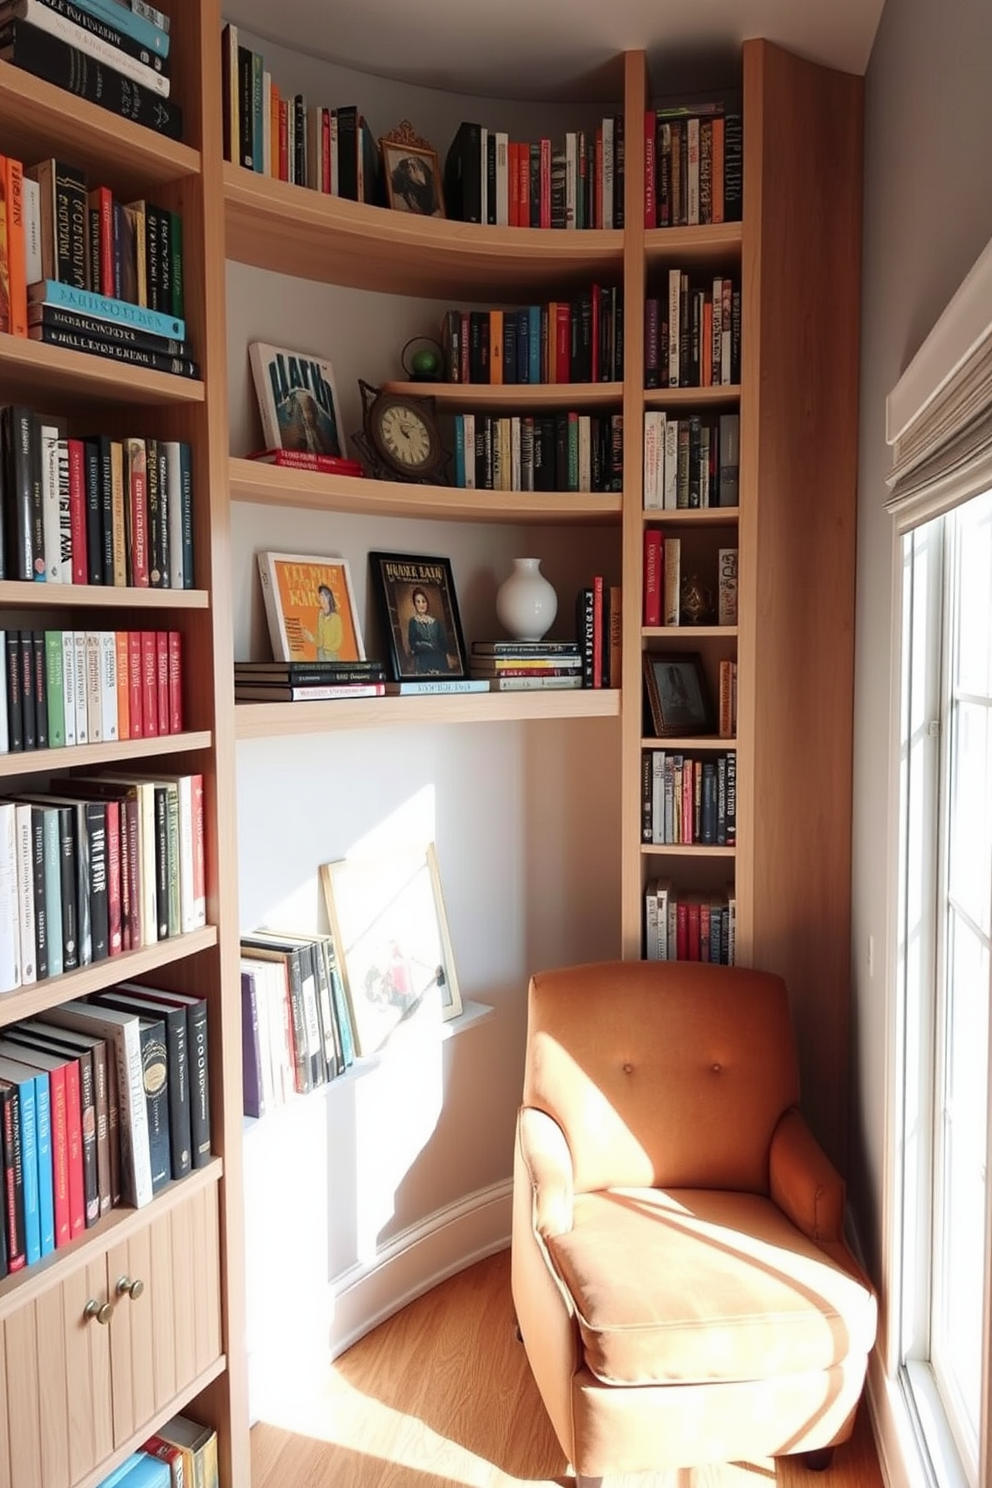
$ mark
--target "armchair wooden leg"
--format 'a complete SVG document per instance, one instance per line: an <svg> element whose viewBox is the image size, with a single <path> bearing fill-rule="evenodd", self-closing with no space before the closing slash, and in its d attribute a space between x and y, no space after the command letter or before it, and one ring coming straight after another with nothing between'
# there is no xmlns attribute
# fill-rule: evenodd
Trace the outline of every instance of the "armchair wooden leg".
<svg viewBox="0 0 992 1488"><path fill-rule="evenodd" d="M824 1472L831 1466L835 1450L832 1446L808 1452L803 1455L804 1464L808 1470L815 1472Z"/></svg>

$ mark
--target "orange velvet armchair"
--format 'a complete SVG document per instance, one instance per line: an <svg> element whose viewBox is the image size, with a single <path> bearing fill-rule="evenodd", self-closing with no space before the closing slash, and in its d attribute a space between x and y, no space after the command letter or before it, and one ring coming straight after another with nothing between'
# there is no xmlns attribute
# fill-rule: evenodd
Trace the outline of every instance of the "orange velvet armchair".
<svg viewBox="0 0 992 1488"><path fill-rule="evenodd" d="M850 1436L876 1329L876 1296L843 1239L844 1186L800 1115L798 1068L785 984L771 973L693 963L608 962L536 974L530 983L524 1092L516 1132L512 1237L512 1290L519 1328L538 1388L564 1451L582 1484L611 1474L805 1453L810 1465L826 1466L830 1449Z"/></svg>

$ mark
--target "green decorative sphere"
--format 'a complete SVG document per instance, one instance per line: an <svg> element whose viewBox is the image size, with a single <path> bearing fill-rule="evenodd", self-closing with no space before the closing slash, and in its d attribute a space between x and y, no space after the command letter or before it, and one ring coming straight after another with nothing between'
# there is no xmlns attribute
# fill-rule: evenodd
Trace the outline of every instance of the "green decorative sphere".
<svg viewBox="0 0 992 1488"><path fill-rule="evenodd" d="M440 374L442 365L442 358L439 352L430 348L422 348L411 355L410 362L411 372L415 378L427 380L436 380Z"/></svg>

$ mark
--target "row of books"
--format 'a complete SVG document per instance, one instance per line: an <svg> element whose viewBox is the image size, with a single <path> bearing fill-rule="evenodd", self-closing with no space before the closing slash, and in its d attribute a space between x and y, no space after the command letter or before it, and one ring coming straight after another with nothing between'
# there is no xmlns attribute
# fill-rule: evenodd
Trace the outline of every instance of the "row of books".
<svg viewBox="0 0 992 1488"><path fill-rule="evenodd" d="M582 662L582 686L588 688L617 688L621 687L622 593L620 586L608 584L602 575L594 575L590 584L581 587L575 597L576 638Z"/></svg>
<svg viewBox="0 0 992 1488"><path fill-rule="evenodd" d="M473 643L470 664L471 677L485 683L490 690L501 691L565 688L574 690L583 686L583 658L578 641L534 642L509 641Z"/></svg>
<svg viewBox="0 0 992 1488"><path fill-rule="evenodd" d="M740 418L737 412L711 416L699 415L676 417L658 409L646 409L644 415L643 505L646 510L691 508L736 507L739 501L739 460Z"/></svg>
<svg viewBox="0 0 992 1488"><path fill-rule="evenodd" d="M274 80L262 54L240 43L237 25L228 22L222 33L224 158L260 174L355 201L382 205L378 153L368 122L355 105L331 107L309 103L304 93L284 94Z"/></svg>
<svg viewBox="0 0 992 1488"><path fill-rule="evenodd" d="M50 583L188 589L194 586L192 451L188 442L131 436L119 440L103 433L83 438L68 437L63 419L18 405L6 405L0 409L0 466L4 475L0 495L0 577Z"/></svg>
<svg viewBox="0 0 992 1488"><path fill-rule="evenodd" d="M7 630L0 633L4 677L0 692L0 754L163 736L183 732L182 636L178 631Z"/></svg>
<svg viewBox="0 0 992 1488"><path fill-rule="evenodd" d="M645 959L651 961L681 960L706 961L733 966L735 960L736 916L736 896L732 884L722 891L709 894L675 889L670 879L651 878L646 883L644 893Z"/></svg>
<svg viewBox="0 0 992 1488"><path fill-rule="evenodd" d="M376 660L355 660L351 661L259 662L234 662L235 703L307 701L324 701L347 698L381 696L386 692L388 674L384 663Z"/></svg>
<svg viewBox="0 0 992 1488"><path fill-rule="evenodd" d="M167 1185L211 1161L211 1136L208 1073L208 1018L205 998L127 982L0 1029L0 1109L4 1178L3 1222L0 1226L0 1262L3 1275L30 1267L74 1240L119 1205L142 1207Z"/></svg>
<svg viewBox="0 0 992 1488"><path fill-rule="evenodd" d="M710 846L734 846L736 842L736 752L730 751L710 756L694 756L670 749L644 749L642 756L642 842L654 845L700 844Z"/></svg>
<svg viewBox="0 0 992 1488"><path fill-rule="evenodd" d="M134 775L75 776L58 786L12 794L0 802L0 992L11 991L199 928L205 924L203 775L165 774L152 778Z"/></svg>
<svg viewBox="0 0 992 1488"><path fill-rule="evenodd" d="M644 222L645 228L715 224L741 220L743 201L743 127L739 101L716 101L701 105L681 105L646 111L644 123L645 169Z"/></svg>
<svg viewBox="0 0 992 1488"><path fill-rule="evenodd" d="M135 1452L130 1454L110 1475L101 1480L96 1488L220 1488L217 1435L214 1430L180 1414L172 1417Z"/></svg>
<svg viewBox="0 0 992 1488"><path fill-rule="evenodd" d="M667 297L648 296L645 301L645 388L674 387L736 386L741 380L741 289L729 275L716 275L707 285L691 284L688 272L674 268L669 270Z"/></svg>
<svg viewBox="0 0 992 1488"><path fill-rule="evenodd" d="M515 308L480 310L449 310L440 325L447 382L496 385L611 382L623 379L623 291L594 284L573 299Z"/></svg>
<svg viewBox="0 0 992 1488"><path fill-rule="evenodd" d="M616 492L623 490L622 414L590 415L571 409L535 416L499 416L482 413L466 413L453 415L454 451L454 485L459 488L504 491Z"/></svg>
<svg viewBox="0 0 992 1488"><path fill-rule="evenodd" d="M624 227L624 123L621 115L607 115L594 131L569 131L555 140L545 136L535 141L512 142L507 134L466 120L459 127L445 158L444 190L447 215L461 221L502 226L554 229L618 228Z"/></svg>
<svg viewBox="0 0 992 1488"><path fill-rule="evenodd" d="M244 1109L247 1116L261 1117L298 1094L305 1094L338 1077L355 1062L354 1023L333 940L330 934L312 935L260 929L241 939L242 1028Z"/></svg>
<svg viewBox="0 0 992 1488"><path fill-rule="evenodd" d="M169 16L144 2L140 7L112 0L7 0L0 13L0 58L104 108L174 139L182 139L183 123L181 108L172 100L169 73L170 33Z"/></svg>

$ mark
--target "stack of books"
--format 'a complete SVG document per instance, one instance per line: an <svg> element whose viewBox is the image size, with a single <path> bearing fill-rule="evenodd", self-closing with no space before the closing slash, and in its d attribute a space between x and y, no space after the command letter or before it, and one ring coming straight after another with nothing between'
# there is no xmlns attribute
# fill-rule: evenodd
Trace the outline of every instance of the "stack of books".
<svg viewBox="0 0 992 1488"><path fill-rule="evenodd" d="M151 128L177 141L182 139L182 112L170 96L170 17L142 0L33 0L5 0L0 17L0 58L113 112Z"/></svg>
<svg viewBox="0 0 992 1488"><path fill-rule="evenodd" d="M366 472L360 462L343 457L313 451L278 448L267 448L249 453L248 458L257 461L285 467L363 478Z"/></svg>
<svg viewBox="0 0 992 1488"><path fill-rule="evenodd" d="M235 703L313 701L347 698L381 696L385 691L387 672L383 662L371 660L303 662L235 662Z"/></svg>
<svg viewBox="0 0 992 1488"><path fill-rule="evenodd" d="M491 691L514 691L538 689L575 689L583 687L582 661L578 643L574 641L528 642L508 640L472 643L471 677L487 680Z"/></svg>

